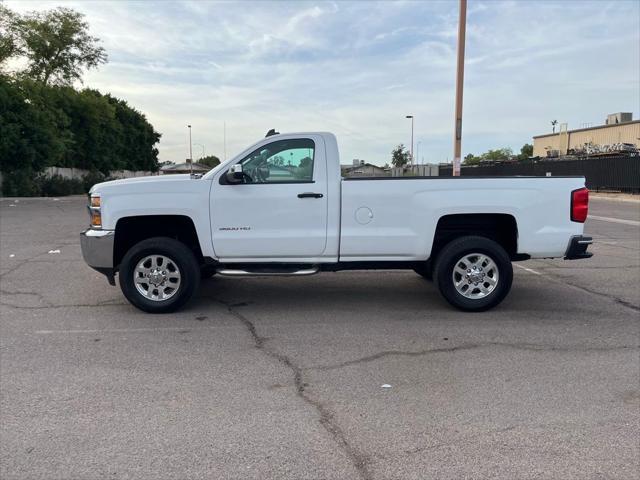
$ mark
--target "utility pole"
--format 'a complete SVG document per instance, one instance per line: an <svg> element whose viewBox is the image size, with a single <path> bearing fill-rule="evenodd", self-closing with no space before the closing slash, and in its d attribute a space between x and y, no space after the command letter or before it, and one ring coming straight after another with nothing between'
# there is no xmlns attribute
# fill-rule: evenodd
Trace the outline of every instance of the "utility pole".
<svg viewBox="0 0 640 480"><path fill-rule="evenodd" d="M414 153L413 149L414 143L414 116L412 115L407 115L406 117L407 119L411 119L411 146L410 150L411 158L411 164L413 167L414 163Z"/></svg>
<svg viewBox="0 0 640 480"><path fill-rule="evenodd" d="M458 45L457 46L457 65L456 88L455 111L454 155L452 172L454 176L460 176L461 151L462 129L463 86L464 82L464 67L465 45L467 0L460 0L459 5Z"/></svg>
<svg viewBox="0 0 640 480"><path fill-rule="evenodd" d="M190 175L193 175L193 166L192 147L192 142L191 125L188 125L189 133L189 150L190 154L189 158L190 164Z"/></svg>

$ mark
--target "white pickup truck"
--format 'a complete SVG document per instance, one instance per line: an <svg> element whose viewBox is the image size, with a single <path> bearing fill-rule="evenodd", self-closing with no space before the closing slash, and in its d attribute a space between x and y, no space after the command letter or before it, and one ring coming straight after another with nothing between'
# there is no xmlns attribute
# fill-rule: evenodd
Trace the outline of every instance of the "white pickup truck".
<svg viewBox="0 0 640 480"><path fill-rule="evenodd" d="M511 262L533 258L589 258L588 246L592 240L582 234L588 208L588 194L583 177L402 177L342 178L336 137L329 133L296 133L270 135L203 176L167 175L112 181L94 185L89 194L90 228L81 234L82 253L89 266L106 275L112 286L118 273L121 290L130 303L147 312L169 312L181 307L195 294L201 279L216 274L237 276L308 275L324 271L376 269L411 269L436 284L444 298L455 307L469 311L485 310L499 304L510 291L513 275Z"/></svg>

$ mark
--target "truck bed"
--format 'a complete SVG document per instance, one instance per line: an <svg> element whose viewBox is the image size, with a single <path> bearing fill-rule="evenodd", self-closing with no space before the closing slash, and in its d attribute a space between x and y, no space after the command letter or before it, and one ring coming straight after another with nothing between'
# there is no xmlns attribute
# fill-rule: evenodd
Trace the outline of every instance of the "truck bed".
<svg viewBox="0 0 640 480"><path fill-rule="evenodd" d="M340 260L345 261L356 261L374 258L381 260L427 260L432 244L439 219L451 215L504 214L514 217L518 229L518 253L527 254L534 258L555 257L562 256L567 248L567 239L582 232L582 225L569 220L571 191L584 186L584 177L361 177L345 178L341 183L341 221Z"/></svg>

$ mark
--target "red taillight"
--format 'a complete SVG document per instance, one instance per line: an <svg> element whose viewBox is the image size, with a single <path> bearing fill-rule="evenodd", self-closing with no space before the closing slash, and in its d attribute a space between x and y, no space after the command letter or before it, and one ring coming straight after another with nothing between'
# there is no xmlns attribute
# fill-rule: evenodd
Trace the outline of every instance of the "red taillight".
<svg viewBox="0 0 640 480"><path fill-rule="evenodd" d="M575 222L583 223L586 221L588 213L588 206L589 192L587 188L580 188L582 189L575 190L571 192L571 220Z"/></svg>

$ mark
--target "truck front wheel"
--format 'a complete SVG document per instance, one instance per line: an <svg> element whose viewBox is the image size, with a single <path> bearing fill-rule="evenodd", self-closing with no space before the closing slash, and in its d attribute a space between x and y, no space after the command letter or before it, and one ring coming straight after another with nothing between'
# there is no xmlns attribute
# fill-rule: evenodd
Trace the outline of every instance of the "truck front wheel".
<svg viewBox="0 0 640 480"><path fill-rule="evenodd" d="M436 262L434 272L434 279L441 293L450 304L464 311L482 311L487 310L499 304L510 291L513 277L513 270L509 256L502 246L490 239L478 236L464 236L456 239L447 244L441 251Z"/></svg>
<svg viewBox="0 0 640 480"><path fill-rule="evenodd" d="M192 251L184 244L174 239L163 237L154 237L140 242L133 246L125 255L120 265L119 274L120 287L124 295L131 304L144 311L151 313L163 313L175 311L186 303L197 290L200 279L200 269L196 258Z"/></svg>

